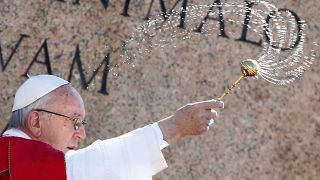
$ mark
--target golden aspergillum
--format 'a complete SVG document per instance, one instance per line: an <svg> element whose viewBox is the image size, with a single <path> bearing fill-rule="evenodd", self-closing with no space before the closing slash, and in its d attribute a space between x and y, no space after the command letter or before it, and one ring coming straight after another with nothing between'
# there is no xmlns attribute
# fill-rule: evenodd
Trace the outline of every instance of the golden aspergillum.
<svg viewBox="0 0 320 180"><path fill-rule="evenodd" d="M256 60L248 59L241 62L241 76L225 91L218 99L219 101L223 101L224 97L231 92L231 90L235 88L240 82L244 77L248 77L255 76L258 74L259 66Z"/></svg>

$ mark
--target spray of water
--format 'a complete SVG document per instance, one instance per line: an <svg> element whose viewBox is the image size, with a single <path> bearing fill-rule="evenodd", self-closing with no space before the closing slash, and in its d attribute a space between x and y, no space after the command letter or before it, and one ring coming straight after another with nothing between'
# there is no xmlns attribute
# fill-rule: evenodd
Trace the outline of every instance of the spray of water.
<svg viewBox="0 0 320 180"><path fill-rule="evenodd" d="M245 25L252 31L256 33L261 37L267 37L269 41L262 42L263 49L259 56L255 57L250 57L256 60L259 66L258 73L261 77L269 82L279 85L285 85L290 83L302 76L305 71L310 68L315 58L315 51L312 49L307 51L304 47L306 39L306 33L307 27L305 22L301 20L291 11L282 11L276 8L273 4L260 0L255 8L249 8L244 4L228 3L190 6L185 10L173 11L169 14L161 15L149 20L133 32L130 39L124 41L123 46L123 59L122 63L130 64L134 67L135 62L144 57L152 51L159 50L162 48L175 48L179 42L187 41L191 42L199 36L203 38L207 38L212 35L216 36L218 32L223 32L218 21L206 21L204 17L212 18L223 17L224 23L235 24L241 26ZM184 22L189 28L181 28L181 13L185 13ZM250 24L244 24L243 20L250 11ZM195 32L199 26L200 21L202 25L201 32ZM312 45L318 46L317 42ZM227 33L232 35L232 32Z"/></svg>

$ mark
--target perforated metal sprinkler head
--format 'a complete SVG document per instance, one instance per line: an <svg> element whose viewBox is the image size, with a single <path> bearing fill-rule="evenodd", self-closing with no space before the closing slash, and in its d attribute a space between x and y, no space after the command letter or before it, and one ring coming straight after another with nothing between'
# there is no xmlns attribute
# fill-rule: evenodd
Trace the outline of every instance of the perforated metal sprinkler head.
<svg viewBox="0 0 320 180"><path fill-rule="evenodd" d="M221 95L218 99L219 101L223 101L224 97L230 93L232 89L234 89L240 82L244 77L249 77L256 76L258 74L259 66L256 60L248 59L241 62L241 76Z"/></svg>

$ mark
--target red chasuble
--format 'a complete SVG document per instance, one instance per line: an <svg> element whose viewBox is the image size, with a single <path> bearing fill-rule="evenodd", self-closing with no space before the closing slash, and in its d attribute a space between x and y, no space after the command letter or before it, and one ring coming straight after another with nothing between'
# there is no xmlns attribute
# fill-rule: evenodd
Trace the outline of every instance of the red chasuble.
<svg viewBox="0 0 320 180"><path fill-rule="evenodd" d="M63 152L57 150L45 143L33 140L26 139L17 137L0 137L0 180L66 180L66 172L64 156Z"/></svg>

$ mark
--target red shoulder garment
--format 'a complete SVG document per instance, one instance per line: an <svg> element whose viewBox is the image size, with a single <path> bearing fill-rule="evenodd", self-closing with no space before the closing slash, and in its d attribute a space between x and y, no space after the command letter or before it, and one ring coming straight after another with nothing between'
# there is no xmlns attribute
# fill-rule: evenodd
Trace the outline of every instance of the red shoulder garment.
<svg viewBox="0 0 320 180"><path fill-rule="evenodd" d="M0 180L66 180L66 168L65 163L64 156L63 152L57 150L45 143L39 141L31 140L26 139L17 137L0 137Z"/></svg>

